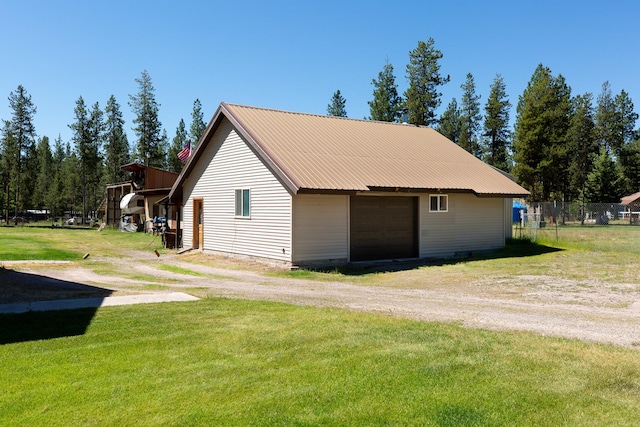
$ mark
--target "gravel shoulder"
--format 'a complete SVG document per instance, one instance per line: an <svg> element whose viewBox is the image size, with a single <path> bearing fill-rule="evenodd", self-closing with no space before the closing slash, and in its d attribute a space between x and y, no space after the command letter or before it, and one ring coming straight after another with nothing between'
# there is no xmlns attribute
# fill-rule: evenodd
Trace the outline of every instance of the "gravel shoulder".
<svg viewBox="0 0 640 427"><path fill-rule="evenodd" d="M497 330L527 331L544 335L570 338L640 349L640 286L633 284L570 280L546 276L487 277L452 288L444 287L432 278L425 277L430 283L417 289L359 285L355 283L319 281L272 277L256 271L220 268L185 261L178 255L164 255L160 260L152 254L140 253L135 255L136 262L128 262L121 267L144 278L134 279L96 273L80 265L54 266L36 263L15 265L7 264L0 271L2 287L1 303L67 298L79 298L95 295L120 295L183 291L199 297L223 297L273 301L302 305L359 310L424 321L455 322L467 327ZM193 274L184 274L161 269L161 265L168 262Z"/></svg>

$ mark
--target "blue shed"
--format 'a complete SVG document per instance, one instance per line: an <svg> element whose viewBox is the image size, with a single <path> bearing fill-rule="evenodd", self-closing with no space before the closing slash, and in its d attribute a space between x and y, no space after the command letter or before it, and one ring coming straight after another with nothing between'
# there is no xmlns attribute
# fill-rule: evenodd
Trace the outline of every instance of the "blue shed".
<svg viewBox="0 0 640 427"><path fill-rule="evenodd" d="M517 201L513 201L513 211L512 222L517 223L515 222L520 222L521 219L520 212L522 209L525 213L527 212L526 205L524 205Z"/></svg>

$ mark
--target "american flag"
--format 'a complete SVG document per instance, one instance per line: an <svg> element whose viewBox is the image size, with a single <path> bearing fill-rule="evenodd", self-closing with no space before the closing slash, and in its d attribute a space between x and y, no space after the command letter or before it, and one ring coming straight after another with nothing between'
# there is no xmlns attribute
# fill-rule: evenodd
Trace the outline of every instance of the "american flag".
<svg viewBox="0 0 640 427"><path fill-rule="evenodd" d="M187 161L191 154L191 144L192 143L188 142L187 143L183 148L183 149L178 152L177 156L184 164Z"/></svg>

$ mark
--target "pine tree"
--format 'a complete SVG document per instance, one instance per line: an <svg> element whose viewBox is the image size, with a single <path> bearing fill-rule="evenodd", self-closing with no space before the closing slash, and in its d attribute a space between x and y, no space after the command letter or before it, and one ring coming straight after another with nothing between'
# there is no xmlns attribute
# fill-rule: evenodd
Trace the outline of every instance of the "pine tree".
<svg viewBox="0 0 640 427"><path fill-rule="evenodd" d="M605 147L608 153L614 153L621 144L618 140L620 133L618 129L619 123L617 120L615 106L609 82L605 81L602 86L601 92L597 98L597 106L595 118L596 120L596 133L598 142L600 146Z"/></svg>
<svg viewBox="0 0 640 427"><path fill-rule="evenodd" d="M160 162L158 167L164 170L168 169L168 165L167 153L169 146L169 140L168 135L165 128L163 128L161 135L159 146L159 149L162 154L161 162Z"/></svg>
<svg viewBox="0 0 640 427"><path fill-rule="evenodd" d="M406 68L409 86L404 95L409 117L409 123L421 126L421 125L432 126L437 123L435 113L441 102L442 93L438 92L438 87L449 82L449 76L445 77L440 76L440 67L438 60L442 59L443 55L439 50L434 48L434 41L432 37L427 42L419 41L417 47L409 53L409 63Z"/></svg>
<svg viewBox="0 0 640 427"><path fill-rule="evenodd" d="M23 86L19 85L16 91L9 94L9 105L12 112L12 117L5 125L2 138L3 154L8 159L4 162L8 178L6 188L7 200L12 199L7 204L11 203L14 210L14 216L18 216L19 212L29 207L35 182L28 172L35 167L35 156L36 134L33 119L36 112L36 108ZM8 216L8 209L6 215Z"/></svg>
<svg viewBox="0 0 640 427"><path fill-rule="evenodd" d="M479 158L482 156L481 146L479 142L478 134L480 127L481 116L480 111L480 95L476 95L474 78L472 74L468 73L466 77L465 83L461 85L463 92L461 103L461 113L460 117L461 129L459 141L459 145L467 151Z"/></svg>
<svg viewBox="0 0 640 427"><path fill-rule="evenodd" d="M373 79L371 83L374 87L373 96L373 100L368 102L370 109L370 120L393 122L397 121L401 115L402 105L402 97L398 96L397 86L393 72L393 66L387 61L383 69L378 75L378 79Z"/></svg>
<svg viewBox="0 0 640 427"><path fill-rule="evenodd" d="M116 183L126 181L127 177L127 173L121 169L121 166L130 162L129 145L127 136L124 130L124 122L120 106L112 94L107 102L105 110L106 117L105 124L105 162L104 181L107 183Z"/></svg>
<svg viewBox="0 0 640 427"><path fill-rule="evenodd" d="M549 68L539 64L518 103L513 146L515 163L514 172L521 184L531 192L532 200L549 201L553 194L559 195L567 190L568 182L566 175L568 160L567 136L571 112L570 89L561 75L554 77Z"/></svg>
<svg viewBox="0 0 640 427"><path fill-rule="evenodd" d="M614 99L614 104L616 113L616 117L619 124L618 130L619 134L617 139L621 144L620 150L627 144L631 143L636 137L635 124L639 116L635 111L633 102L626 91L622 90Z"/></svg>
<svg viewBox="0 0 640 427"><path fill-rule="evenodd" d="M457 144L459 143L461 128L461 122L460 120L461 112L458 106L456 98L453 98L440 118L437 128L438 132Z"/></svg>
<svg viewBox="0 0 640 427"><path fill-rule="evenodd" d="M187 143L188 139L186 128L185 124L183 119L181 119L178 126L176 130L176 134L172 140L172 143L168 150L168 158L169 170L175 172L180 173L184 165L178 157L178 153L182 150Z"/></svg>
<svg viewBox="0 0 640 427"><path fill-rule="evenodd" d="M74 111L76 120L73 124L68 126L73 130L72 140L75 145L75 150L79 164L80 180L82 200L82 223L84 224L88 214L97 208L102 190L100 183L100 177L102 169L100 154L100 146L103 138L104 124L102 120L103 114L99 107L98 102L93 105L91 112L87 111L85 103L81 96L77 101Z"/></svg>
<svg viewBox="0 0 640 427"><path fill-rule="evenodd" d="M493 166L504 171L510 171L511 167L509 156L510 140L509 119L509 112L511 105L509 101L504 80L500 74L497 74L490 88L490 93L485 106L484 131L483 135L486 139L486 143L484 151L484 161Z"/></svg>
<svg viewBox="0 0 640 427"><path fill-rule="evenodd" d="M155 99L154 89L150 76L145 69L139 78L134 80L139 84L139 92L135 95L129 95L130 100L129 104L136 116L133 122L136 126L133 129L137 136L136 153L135 153L139 160L146 159L148 153L150 166L161 167L166 163L166 151L163 151L162 142L162 127L158 117L159 105Z"/></svg>
<svg viewBox="0 0 640 427"><path fill-rule="evenodd" d="M66 143L65 150L64 161L62 165L62 186L63 190L62 195L64 210L68 210L71 216L75 216L78 211L83 209L83 187L81 177L81 172L80 161L75 151L71 147L70 143Z"/></svg>
<svg viewBox="0 0 640 427"><path fill-rule="evenodd" d="M100 107L98 102L95 102L90 113L89 124L89 128L91 139L90 163L89 186L88 210L95 219L97 216L97 208L104 198L104 188L106 184L103 175L104 165L102 151L105 139L105 129L104 114Z"/></svg>
<svg viewBox="0 0 640 427"><path fill-rule="evenodd" d="M347 117L346 106L346 100L341 94L339 89L333 95L331 99L331 103L327 107L327 115L332 116L343 117Z"/></svg>
<svg viewBox="0 0 640 427"><path fill-rule="evenodd" d="M625 145L621 151L620 162L624 178L623 182L624 194L627 195L640 191L640 139L636 139Z"/></svg>
<svg viewBox="0 0 640 427"><path fill-rule="evenodd" d="M192 148L195 148L203 134L206 128L206 124L203 117L202 108L199 99L196 99L194 102L192 114L191 113L192 120L189 131L189 137L192 143ZM171 164L172 160L169 155L169 163Z"/></svg>
<svg viewBox="0 0 640 427"><path fill-rule="evenodd" d="M569 200L579 196L584 204L587 201L584 199L588 174L592 171L594 160L599 152L598 144L596 139L594 111L592 103L593 96L590 92L585 94L576 96L573 100L573 113L568 135L568 140L570 156L569 170L570 190L570 194L567 195Z"/></svg>
<svg viewBox="0 0 640 427"><path fill-rule="evenodd" d="M53 174L52 165L53 160L48 137L45 136L40 138L36 149L36 155L38 166L36 175L34 192L33 196L32 207L36 209L50 209L48 202L48 197L49 191L52 181L51 179Z"/></svg>
<svg viewBox="0 0 640 427"><path fill-rule="evenodd" d="M3 121L2 134L0 141L0 169L2 181L3 194L2 201L2 210L4 218L8 223L10 212L14 206L14 198L12 197L14 190L16 173L15 162L17 158L18 146L12 131L10 121Z"/></svg>
<svg viewBox="0 0 640 427"><path fill-rule="evenodd" d="M621 191L621 182L623 178L620 169L615 161L613 160L605 147L600 147L600 154L595 158L593 170L588 175L585 190L587 198L590 202L601 203L617 203L623 195Z"/></svg>
<svg viewBox="0 0 640 427"><path fill-rule="evenodd" d="M619 142L620 146L615 148L615 154L624 177L623 184L623 193L630 194L640 190L640 177L638 173L640 169L638 151L640 147L636 137L635 124L638 118L638 114L634 110L634 105L628 94L623 90L615 97L614 102L618 126L616 128L618 132L616 140Z"/></svg>
<svg viewBox="0 0 640 427"><path fill-rule="evenodd" d="M64 194L64 186L63 167L65 160L65 152L61 137L59 135L54 144L54 150L52 156L51 170L52 176L50 187L46 199L46 206L48 206L53 217L62 217L64 214L65 203Z"/></svg>

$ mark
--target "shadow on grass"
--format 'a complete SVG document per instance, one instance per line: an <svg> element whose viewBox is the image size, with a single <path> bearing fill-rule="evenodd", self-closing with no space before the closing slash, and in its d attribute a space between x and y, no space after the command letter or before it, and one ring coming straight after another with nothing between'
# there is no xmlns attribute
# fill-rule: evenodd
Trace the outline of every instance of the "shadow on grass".
<svg viewBox="0 0 640 427"><path fill-rule="evenodd" d="M0 269L0 289L2 293L0 300L5 304L0 304L0 344L5 344L80 335L85 333L103 299L112 294L112 290L47 277L4 269ZM73 304L80 301L88 301L88 304ZM91 308L74 308L86 306Z"/></svg>
<svg viewBox="0 0 640 427"><path fill-rule="evenodd" d="M48 311L40 311L36 312L32 311L20 314L0 314L0 345L7 344L31 341L43 340L82 335L86 332L98 308L87 308L83 309Z"/></svg>
<svg viewBox="0 0 640 427"><path fill-rule="evenodd" d="M440 259L429 258L406 260L388 260L352 263L344 266L327 269L314 269L315 271L328 272L330 271L353 276L364 275L372 273L405 271L427 266L436 266L453 265L477 261L506 258L528 257L561 251L564 249L538 244L529 240L509 239L504 248L495 251L469 252L452 258Z"/></svg>

